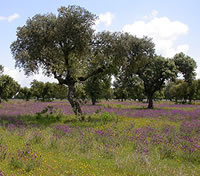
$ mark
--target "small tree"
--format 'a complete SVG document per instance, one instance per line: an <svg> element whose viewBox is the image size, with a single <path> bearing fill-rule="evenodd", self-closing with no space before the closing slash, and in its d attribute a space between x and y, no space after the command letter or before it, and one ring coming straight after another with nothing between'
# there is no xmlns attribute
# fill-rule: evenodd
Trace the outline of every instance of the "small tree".
<svg viewBox="0 0 200 176"><path fill-rule="evenodd" d="M181 52L181 53L176 54L173 59L178 70L183 76L186 82L190 83L194 79L195 79L196 74L195 72L196 66L197 68L196 63L194 59L188 56Z"/></svg>
<svg viewBox="0 0 200 176"><path fill-rule="evenodd" d="M169 59L165 59L164 57L159 56L155 56L143 67L138 69L137 73L142 80L143 80L144 86L144 92L148 99L148 108L153 108L153 97L155 92L161 90L165 84L165 81L171 79L175 78L177 74L177 71L174 63L173 60Z"/></svg>
<svg viewBox="0 0 200 176"><path fill-rule="evenodd" d="M7 75L4 75L0 76L0 102L1 104L2 100L6 100L6 101L10 98L11 98L17 94L20 88L20 86L14 79Z"/></svg>
<svg viewBox="0 0 200 176"><path fill-rule="evenodd" d="M182 83L183 85L181 86L187 87L187 94L185 95L184 102L186 102L188 98L190 103L191 103L193 95L195 91L195 85L193 84L193 80L194 80L196 75L195 70L197 66L196 67L196 63L194 59L186 55L182 52L177 54L176 54L173 59L177 68L178 71L183 75L185 82L186 83Z"/></svg>
<svg viewBox="0 0 200 176"><path fill-rule="evenodd" d="M33 80L31 83L31 88L32 96L36 98L38 100L42 99L44 102L45 96L44 92L43 94L45 85L42 81Z"/></svg>
<svg viewBox="0 0 200 176"><path fill-rule="evenodd" d="M21 87L18 93L15 97L15 98L24 99L27 101L29 101L32 95L31 89L26 87L23 87L22 89Z"/></svg>
<svg viewBox="0 0 200 176"><path fill-rule="evenodd" d="M117 76L115 81L114 82L113 87L114 85L115 94L116 98L123 100L124 99L132 99L142 101L145 97L143 91L144 93L144 89L143 82L136 74L129 75L125 75L128 73L124 72L119 72Z"/></svg>
<svg viewBox="0 0 200 176"><path fill-rule="evenodd" d="M88 94L92 101L92 104L95 105L98 98L99 99L104 98L106 94L109 90L111 86L111 76L107 75L97 75L99 76L94 76L90 78L86 81L86 85L85 89L87 94Z"/></svg>

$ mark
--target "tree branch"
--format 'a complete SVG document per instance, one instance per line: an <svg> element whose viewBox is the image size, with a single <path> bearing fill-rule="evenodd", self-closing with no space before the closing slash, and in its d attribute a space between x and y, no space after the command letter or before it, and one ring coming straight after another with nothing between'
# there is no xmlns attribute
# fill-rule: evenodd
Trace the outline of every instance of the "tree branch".
<svg viewBox="0 0 200 176"><path fill-rule="evenodd" d="M102 72L106 71L106 67L104 66L101 67L96 70L95 70L87 75L88 76L83 77L79 77L78 80L81 81L85 81L92 76L97 75L95 74L104 73Z"/></svg>

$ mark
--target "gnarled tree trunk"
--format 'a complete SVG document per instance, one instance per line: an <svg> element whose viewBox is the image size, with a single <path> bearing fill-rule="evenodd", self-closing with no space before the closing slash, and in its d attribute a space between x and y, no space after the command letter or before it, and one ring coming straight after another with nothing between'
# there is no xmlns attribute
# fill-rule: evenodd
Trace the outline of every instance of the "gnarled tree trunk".
<svg viewBox="0 0 200 176"><path fill-rule="evenodd" d="M75 92L75 83L71 83L69 84L68 85L68 89L69 87L68 94L68 99L72 107L73 111L75 114L76 115L82 115L82 112L79 101L78 100L76 97Z"/></svg>

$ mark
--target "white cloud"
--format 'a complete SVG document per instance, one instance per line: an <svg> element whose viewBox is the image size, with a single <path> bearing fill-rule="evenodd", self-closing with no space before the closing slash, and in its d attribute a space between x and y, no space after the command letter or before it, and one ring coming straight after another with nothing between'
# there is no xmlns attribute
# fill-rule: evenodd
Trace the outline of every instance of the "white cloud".
<svg viewBox="0 0 200 176"><path fill-rule="evenodd" d="M12 15L11 15L7 18L8 20L8 22L10 22L20 17L20 15L16 13Z"/></svg>
<svg viewBox="0 0 200 176"><path fill-rule="evenodd" d="M147 36L152 38L156 46L156 50L158 54L161 54L166 57L171 57L178 52L183 52L187 53L189 46L190 45L184 44L176 46L175 42L179 37L187 34L189 30L188 26L185 24L179 21L173 21L166 17L158 17L158 12L155 10L153 10L151 15L146 17L142 20L135 21L133 24L128 24L123 27L123 32L128 32L139 37Z"/></svg>
<svg viewBox="0 0 200 176"><path fill-rule="evenodd" d="M20 15L16 13L14 13L14 14L7 17L1 16L0 17L0 21L4 21L2 20L6 21L5 20L9 22L11 22L16 19L20 17Z"/></svg>
<svg viewBox="0 0 200 176"><path fill-rule="evenodd" d="M98 19L96 20L94 28L97 29L99 25L103 24L105 27L109 27L111 25L114 18L114 14L113 14L110 12L105 12L107 13L100 14Z"/></svg>
<svg viewBox="0 0 200 176"><path fill-rule="evenodd" d="M158 11L156 10L152 10L152 16L157 16L158 15Z"/></svg>
<svg viewBox="0 0 200 176"><path fill-rule="evenodd" d="M28 76L25 76L23 71L21 72L19 72L19 71L15 69L11 69L6 67L4 67L4 74L11 76L14 80L18 82L22 87L27 86L25 87L30 87L30 83L35 79L39 81L46 82L57 82L57 80L56 79L44 76L40 70L40 73L32 76L26 77Z"/></svg>

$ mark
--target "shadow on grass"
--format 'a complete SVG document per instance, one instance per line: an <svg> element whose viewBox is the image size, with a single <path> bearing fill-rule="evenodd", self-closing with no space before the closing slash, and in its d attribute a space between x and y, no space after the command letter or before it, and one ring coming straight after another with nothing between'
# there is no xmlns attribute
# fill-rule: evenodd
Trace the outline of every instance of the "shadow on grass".
<svg viewBox="0 0 200 176"><path fill-rule="evenodd" d="M71 126L88 127L98 127L104 125L106 125L108 123L118 123L119 119L119 117L117 115L108 113L109 112L103 112L101 113L95 113L88 115L90 114L85 114L84 117L84 121L81 121L80 118L74 115L68 116L67 115L66 119L62 122Z"/></svg>
<svg viewBox="0 0 200 176"><path fill-rule="evenodd" d="M5 116L0 116L0 124L1 126L6 128L10 126L9 125L13 124L14 125L17 127L27 126L42 127L46 127L54 123L60 122L59 121L59 119L58 119L53 116L47 115L45 117L45 115L39 118L38 117L37 115L27 115L15 116L11 116L3 115Z"/></svg>
<svg viewBox="0 0 200 176"><path fill-rule="evenodd" d="M95 114L95 113L91 115L85 114L84 117L84 121L80 120L80 118L74 115L67 115L52 113L37 113L33 115L22 115L14 116L4 115L0 116L0 125L3 127L8 128L11 124L19 128L27 126L36 127L43 127L45 128L57 123L62 123L67 124L73 127L77 126L82 127L96 127L104 125L111 122L117 122L118 120L117 116L109 114L108 112L104 112L100 114Z"/></svg>

